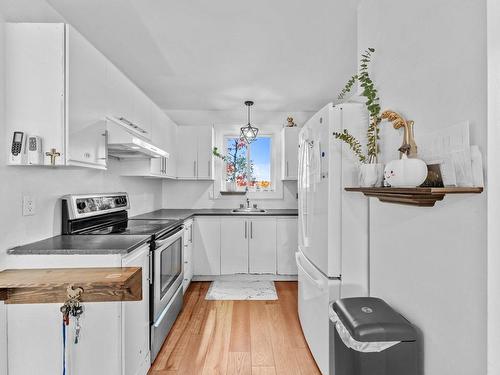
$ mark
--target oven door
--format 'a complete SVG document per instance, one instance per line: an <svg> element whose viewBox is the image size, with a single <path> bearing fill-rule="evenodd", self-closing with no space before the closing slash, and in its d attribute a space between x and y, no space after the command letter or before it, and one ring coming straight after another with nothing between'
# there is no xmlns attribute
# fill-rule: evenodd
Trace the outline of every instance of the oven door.
<svg viewBox="0 0 500 375"><path fill-rule="evenodd" d="M153 288L153 321L156 321L166 307L178 288L182 284L183 276L183 270L182 253L183 245L182 241L183 227L181 226L166 234L164 238L160 238L155 241L154 259Z"/></svg>

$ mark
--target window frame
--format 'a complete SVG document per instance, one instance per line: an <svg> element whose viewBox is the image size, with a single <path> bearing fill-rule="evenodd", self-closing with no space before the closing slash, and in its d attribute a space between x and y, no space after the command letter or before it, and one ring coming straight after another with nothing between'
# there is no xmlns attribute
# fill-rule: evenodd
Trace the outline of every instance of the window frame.
<svg viewBox="0 0 500 375"><path fill-rule="evenodd" d="M282 149L281 125L269 125L265 126L259 126L259 136L266 136L271 138L271 183L274 188L272 191L249 191L246 193L243 191L239 191L234 195L222 189L223 183L225 180L225 173L223 170L225 163L219 158L214 158L214 181L210 195L210 199L216 200L220 199L233 201L233 204L241 203L241 196L246 195L250 200L284 199L284 191L283 182L280 177L282 173L281 157ZM224 140L228 137L239 137L240 129L241 125L214 125L214 145L224 154L226 146Z"/></svg>
<svg viewBox="0 0 500 375"><path fill-rule="evenodd" d="M272 134L259 134L256 138L266 138L270 139L270 152L269 157L270 171L270 175L269 182L270 180L271 189L267 190L255 190L249 186L251 181L248 177L252 176L250 172L250 165L251 164L247 163L246 173L247 175L247 182L245 188L241 190L237 189L236 192L244 192L246 191L255 193L268 192L274 192L276 188L276 177L274 173L275 167L273 162L273 158L274 140ZM223 154L227 153L227 148L226 148L228 140L235 139L239 138L239 134L225 134L222 139L224 147L222 149ZM222 178L220 182L221 184L221 193L226 192L222 187L227 181L227 168L225 168L226 163L224 163L223 168ZM246 146L246 157L247 161L252 159L252 143Z"/></svg>

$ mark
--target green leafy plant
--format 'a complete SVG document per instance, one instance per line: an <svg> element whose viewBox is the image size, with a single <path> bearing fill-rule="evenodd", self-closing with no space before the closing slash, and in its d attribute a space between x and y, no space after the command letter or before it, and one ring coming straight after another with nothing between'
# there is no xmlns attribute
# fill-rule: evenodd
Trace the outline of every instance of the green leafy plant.
<svg viewBox="0 0 500 375"><path fill-rule="evenodd" d="M344 129L345 130L341 133L334 133L335 137L343 141L349 145L351 149L355 154L361 163L366 163L366 157L363 153L362 151L362 147L360 143L355 137L348 133L348 131Z"/></svg>
<svg viewBox="0 0 500 375"><path fill-rule="evenodd" d="M336 132L332 133L335 137L347 143L355 154L361 163L376 162L378 157L379 150L377 142L380 139L379 134L379 125L381 121L380 113L381 109L379 102L378 92L369 74L369 66L372 56L376 49L372 48L368 48L361 56L359 70L358 74L352 76L338 95L339 100L345 99L346 95L351 92L356 82L359 82L362 91L361 95L367 99L365 104L370 115L370 123L367 130L367 156L363 154L360 142L345 129L342 133Z"/></svg>

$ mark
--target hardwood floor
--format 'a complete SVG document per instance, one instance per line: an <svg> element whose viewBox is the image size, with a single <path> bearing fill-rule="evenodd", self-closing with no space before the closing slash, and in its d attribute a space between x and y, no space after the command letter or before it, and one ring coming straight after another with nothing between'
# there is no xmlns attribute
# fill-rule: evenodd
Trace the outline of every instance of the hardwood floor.
<svg viewBox="0 0 500 375"><path fill-rule="evenodd" d="M297 314L297 282L275 282L279 299L275 301L206 301L205 298L210 282L197 282L191 284L184 297L184 308L171 331L149 373L151 375L198 375L211 374L234 375L307 375L320 374L303 336Z"/></svg>

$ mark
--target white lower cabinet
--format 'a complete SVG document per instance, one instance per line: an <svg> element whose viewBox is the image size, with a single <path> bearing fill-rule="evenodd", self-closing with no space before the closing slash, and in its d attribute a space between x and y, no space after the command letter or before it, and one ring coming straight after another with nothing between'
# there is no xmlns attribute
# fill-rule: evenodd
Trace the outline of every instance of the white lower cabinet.
<svg viewBox="0 0 500 375"><path fill-rule="evenodd" d="M267 218L253 218L249 219L249 249L248 253L249 263L249 273L258 274L276 274L276 218L272 217Z"/></svg>
<svg viewBox="0 0 500 375"><path fill-rule="evenodd" d="M145 367L145 362L150 362L149 339L149 333L150 329L149 322L149 265L150 249L148 245L131 253L122 259L122 267L142 267L142 301L122 303L122 320L123 328L122 333L123 337L122 344L122 349L125 374L135 375L140 373L140 369Z"/></svg>
<svg viewBox="0 0 500 375"><path fill-rule="evenodd" d="M183 245L184 246L183 253L183 271L184 275L183 284L183 292L185 293L192 279L193 275L193 220L188 220L184 222Z"/></svg>
<svg viewBox="0 0 500 375"><path fill-rule="evenodd" d="M297 249L297 217L274 217L238 216L234 215L222 217L196 217L194 223L194 236L193 251L194 275L199 276L233 275L240 274L252 274L294 276L298 274L294 256Z"/></svg>
<svg viewBox="0 0 500 375"><path fill-rule="evenodd" d="M276 223L277 253L277 273L281 275L297 275L297 267L295 259L295 254L298 249L298 221L296 217L291 217L289 218L278 218Z"/></svg>
<svg viewBox="0 0 500 375"><path fill-rule="evenodd" d="M220 266L221 256L220 248L221 240L220 232L221 226L220 218L216 217L196 217L194 221L194 248L193 246L194 275L200 275L213 276L222 274Z"/></svg>
<svg viewBox="0 0 500 375"><path fill-rule="evenodd" d="M146 375L150 366L149 335L149 243L145 245L124 256L119 254L107 255L14 255L6 257L5 264L6 268L63 268L112 267L133 266L142 267L142 300L125 302L83 302L84 312L80 320L81 330L79 344L74 344L75 322L72 318L66 331L68 359L66 363L66 373L78 375L89 374L130 375ZM45 375L62 373L62 318L60 310L61 303L39 303L35 304L6 304L8 352L8 375L40 374Z"/></svg>
<svg viewBox="0 0 500 375"><path fill-rule="evenodd" d="M249 226L247 218L233 217L229 217L227 218L221 218L221 274L225 275L230 274L237 274L248 273L249 260L248 257L248 238Z"/></svg>

